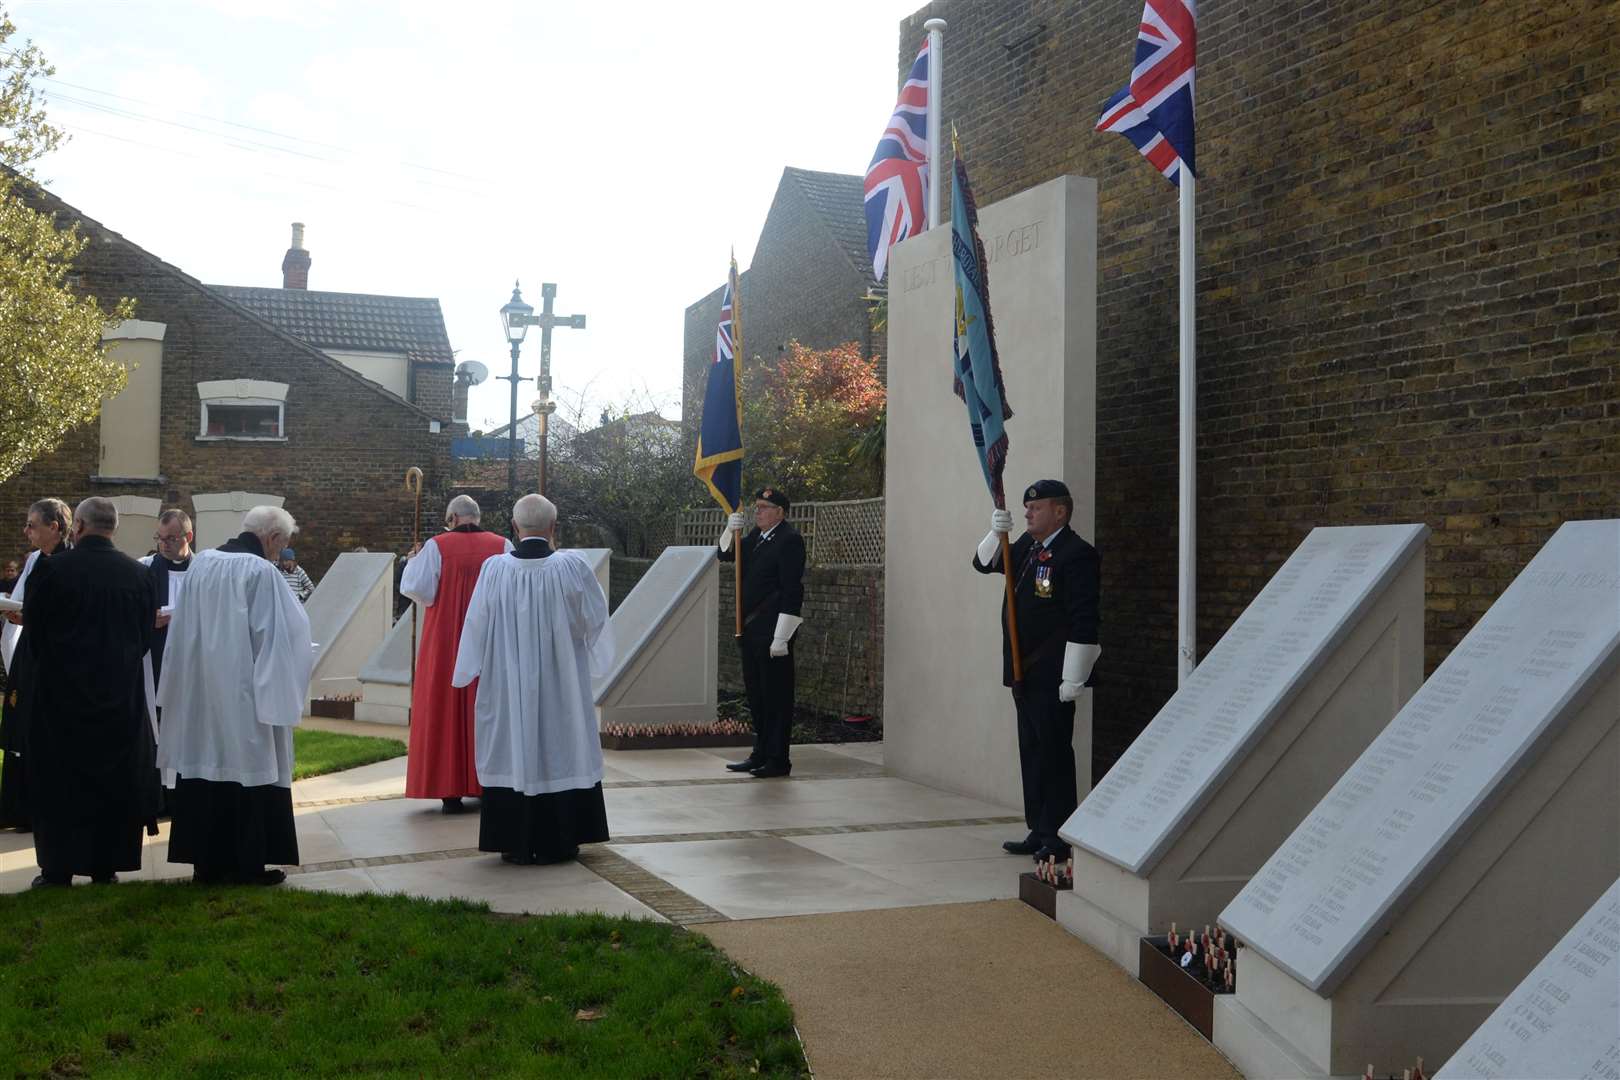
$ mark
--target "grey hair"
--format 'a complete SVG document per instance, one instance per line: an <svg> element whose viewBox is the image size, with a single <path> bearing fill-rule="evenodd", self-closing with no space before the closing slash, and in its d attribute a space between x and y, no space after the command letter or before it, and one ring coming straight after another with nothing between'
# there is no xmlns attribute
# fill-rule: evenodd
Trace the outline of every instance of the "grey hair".
<svg viewBox="0 0 1620 1080"><path fill-rule="evenodd" d="M178 508L170 508L162 512L157 520L161 526L178 520L181 524L184 532L189 535L194 533L193 522L189 515L184 511Z"/></svg>
<svg viewBox="0 0 1620 1080"><path fill-rule="evenodd" d="M65 540L71 530L71 511L65 502L57 498L51 497L36 501L30 506L29 513L38 516L43 524L56 524Z"/></svg>
<svg viewBox="0 0 1620 1080"><path fill-rule="evenodd" d="M540 494L528 494L517 500L512 509L512 521L518 530L534 534L543 533L551 528L557 519L557 508L550 500Z"/></svg>
<svg viewBox="0 0 1620 1080"><path fill-rule="evenodd" d="M462 494L454 497L449 503L446 509L444 518L446 525L452 525L458 517L470 518L474 522L481 521L481 511L477 502L469 495Z"/></svg>
<svg viewBox="0 0 1620 1080"><path fill-rule="evenodd" d="M73 512L74 519L82 523L85 530L94 533L110 535L117 530L119 518L117 507L110 499L98 496L91 496L81 501Z"/></svg>
<svg viewBox="0 0 1620 1080"><path fill-rule="evenodd" d="M267 505L261 505L252 508L243 515L242 526L243 531L250 532L262 539L273 534L279 535L289 540L297 530L297 525L291 514L279 507Z"/></svg>

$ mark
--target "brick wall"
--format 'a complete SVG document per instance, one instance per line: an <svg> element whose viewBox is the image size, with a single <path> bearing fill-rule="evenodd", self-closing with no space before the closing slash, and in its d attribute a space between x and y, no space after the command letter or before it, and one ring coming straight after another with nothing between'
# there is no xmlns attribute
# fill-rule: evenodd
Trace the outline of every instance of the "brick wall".
<svg viewBox="0 0 1620 1080"><path fill-rule="evenodd" d="M90 220L83 227L91 242L76 266L85 292L108 299L126 295L137 300L136 319L166 323L162 378L160 469L166 483L92 483L98 468L99 420L70 433L61 445L0 486L0 522L20 523L31 500L56 495L72 505L90 494L147 496L191 511L193 494L240 490L281 495L301 530L295 541L301 564L318 580L338 554L361 545L375 551L408 548L413 504L402 483L407 465L425 470L424 521L430 531L442 510L448 471L448 434L430 435L428 414L398 401L319 351L284 336L174 268ZM285 407L285 443L198 442L199 410L196 383L234 377L289 383ZM39 203L71 219L77 212L47 195ZM0 553L22 553L22 539L14 538Z"/></svg>
<svg viewBox="0 0 1620 1080"><path fill-rule="evenodd" d="M805 597L801 613L804 621L793 638L797 705L838 716L857 715L881 718L883 701L883 570L880 565L810 566L804 575ZM743 689L740 659L734 643L734 594L731 574L722 572L719 612L719 688L740 693Z"/></svg>
<svg viewBox="0 0 1620 1080"><path fill-rule="evenodd" d="M1201 13L1198 76L1198 647L1208 650L1312 526L1423 521L1435 530L1427 550L1427 664L1432 671L1562 520L1620 516L1620 386L1616 380L1620 295L1615 223L1620 220L1620 59L1612 2L1581 0L1555 8L1517 0L1494 2L1317 3L1216 6ZM1097 537L1105 591L1094 769L1098 777L1173 692L1176 606L1177 194L1123 138L1090 130L1103 102L1127 80L1141 0L1001 0L993 4L940 0L901 23L897 69L910 67L927 17L948 19L944 123L958 125L982 204L1069 172L1099 179ZM1010 402L1017 409L1019 373L1007 371Z"/></svg>

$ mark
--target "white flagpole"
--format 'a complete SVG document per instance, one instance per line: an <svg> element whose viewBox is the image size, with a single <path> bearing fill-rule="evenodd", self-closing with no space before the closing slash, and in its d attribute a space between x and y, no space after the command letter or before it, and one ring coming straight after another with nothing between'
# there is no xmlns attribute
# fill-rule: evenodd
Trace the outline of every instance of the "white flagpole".
<svg viewBox="0 0 1620 1080"><path fill-rule="evenodd" d="M1196 663L1196 454L1195 265L1195 178L1183 163L1179 170L1179 245L1180 267L1179 340L1180 364L1180 433L1179 456L1180 483L1179 520L1178 687L1186 682Z"/></svg>
<svg viewBox="0 0 1620 1080"><path fill-rule="evenodd" d="M937 227L940 219L941 163L942 156L941 137L941 100L940 95L942 64L942 34L947 25L945 19L933 18L924 23L924 27L928 34L929 48L928 77L928 108L926 124L926 133L929 149L929 175L926 210L929 228Z"/></svg>

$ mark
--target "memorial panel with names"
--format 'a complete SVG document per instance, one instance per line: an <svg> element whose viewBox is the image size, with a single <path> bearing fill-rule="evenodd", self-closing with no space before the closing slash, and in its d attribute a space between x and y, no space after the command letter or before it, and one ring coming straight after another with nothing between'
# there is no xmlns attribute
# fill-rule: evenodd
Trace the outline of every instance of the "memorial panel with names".
<svg viewBox="0 0 1620 1080"><path fill-rule="evenodd" d="M1362 941L1389 916L1430 862L1468 823L1550 729L1569 713L1590 682L1610 669L1620 638L1620 521L1595 521L1564 524L1443 663L1220 916L1220 923L1315 992L1335 982Z"/></svg>
<svg viewBox="0 0 1620 1080"><path fill-rule="evenodd" d="M1435 1075L1439 1080L1620 1080L1620 884L1617 880Z"/></svg>
<svg viewBox="0 0 1620 1080"><path fill-rule="evenodd" d="M1421 553L1428 530L1423 524L1316 528L1311 532L1068 821L1061 833L1070 841L1137 874L1149 873L1193 814L1204 805L1245 754L1281 714L1314 672L1412 557Z"/></svg>

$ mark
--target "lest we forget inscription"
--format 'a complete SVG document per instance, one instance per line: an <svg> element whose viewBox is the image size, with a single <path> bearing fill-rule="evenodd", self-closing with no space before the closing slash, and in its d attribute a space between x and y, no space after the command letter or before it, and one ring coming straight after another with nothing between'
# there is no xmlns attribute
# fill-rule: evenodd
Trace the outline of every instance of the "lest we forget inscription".
<svg viewBox="0 0 1620 1080"><path fill-rule="evenodd" d="M1439 1080L1620 1080L1620 882L1615 883L1501 1004L1435 1076Z"/></svg>
<svg viewBox="0 0 1620 1080"><path fill-rule="evenodd" d="M1410 559L1421 553L1428 529L1422 525L1326 527L1313 530L1061 830L1066 839L1137 874L1149 873L1183 828L1265 732Z"/></svg>
<svg viewBox="0 0 1620 1080"><path fill-rule="evenodd" d="M1220 916L1220 923L1314 992L1329 993L1362 947L1396 910L1431 863L1499 793L1504 780L1577 707L1587 689L1612 667L1620 637L1620 521L1595 521L1564 524L1432 676Z"/></svg>

